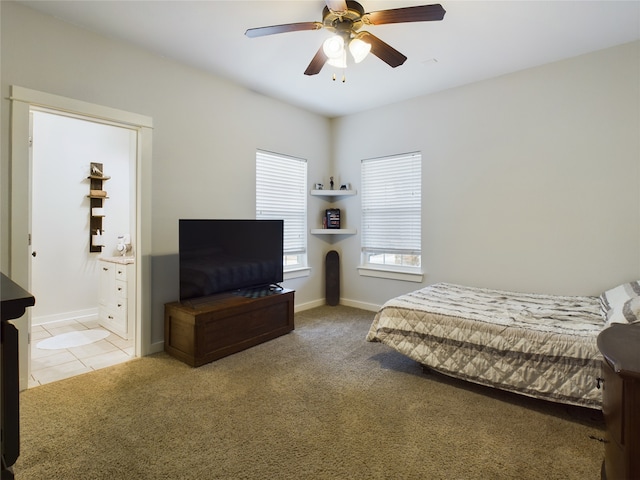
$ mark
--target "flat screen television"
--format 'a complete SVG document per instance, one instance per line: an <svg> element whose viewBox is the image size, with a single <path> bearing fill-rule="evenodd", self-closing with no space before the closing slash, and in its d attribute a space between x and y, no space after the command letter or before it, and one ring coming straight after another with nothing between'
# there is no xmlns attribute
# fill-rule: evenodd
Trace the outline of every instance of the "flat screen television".
<svg viewBox="0 0 640 480"><path fill-rule="evenodd" d="M283 281L283 220L179 219L179 250L180 302L236 290L277 285Z"/></svg>

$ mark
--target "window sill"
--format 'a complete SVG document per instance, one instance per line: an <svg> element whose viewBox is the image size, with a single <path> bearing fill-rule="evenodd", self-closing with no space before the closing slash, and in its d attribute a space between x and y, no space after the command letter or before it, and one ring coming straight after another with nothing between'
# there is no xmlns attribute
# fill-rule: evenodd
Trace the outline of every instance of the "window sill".
<svg viewBox="0 0 640 480"><path fill-rule="evenodd" d="M380 267L362 266L358 266L358 271L360 276L391 279L419 283L423 281L423 272L411 272L404 270Z"/></svg>
<svg viewBox="0 0 640 480"><path fill-rule="evenodd" d="M310 276L311 267L298 267L289 270L285 270L283 273L284 280L289 280L297 278L306 277Z"/></svg>

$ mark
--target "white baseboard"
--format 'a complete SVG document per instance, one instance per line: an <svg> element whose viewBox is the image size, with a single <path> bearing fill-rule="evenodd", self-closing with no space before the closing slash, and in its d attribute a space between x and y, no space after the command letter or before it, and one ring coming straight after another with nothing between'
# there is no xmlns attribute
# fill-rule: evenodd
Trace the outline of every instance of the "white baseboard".
<svg viewBox="0 0 640 480"><path fill-rule="evenodd" d="M375 312L379 310L380 306L375 304L367 303L353 300L345 299L341 299L339 303L341 305ZM326 299L320 299L296 305L293 312L300 312L314 308L326 305Z"/></svg>
<svg viewBox="0 0 640 480"><path fill-rule="evenodd" d="M65 312L56 314L32 317L31 322L32 326L48 324L69 320L74 320L82 322L82 321L97 320L98 316L98 308L90 308L92 309L87 309Z"/></svg>
<svg viewBox="0 0 640 480"><path fill-rule="evenodd" d="M299 312L307 310L325 305L326 303L325 299L319 299L309 302L308 302L301 304L296 304L294 308L294 312Z"/></svg>
<svg viewBox="0 0 640 480"><path fill-rule="evenodd" d="M159 341L161 342L157 342L151 343L149 350L146 355L148 355L161 352L164 351L164 341Z"/></svg>
<svg viewBox="0 0 640 480"><path fill-rule="evenodd" d="M380 305L373 304L354 300L346 299L340 299L340 305L342 305L360 309L370 311L376 312L380 309Z"/></svg>

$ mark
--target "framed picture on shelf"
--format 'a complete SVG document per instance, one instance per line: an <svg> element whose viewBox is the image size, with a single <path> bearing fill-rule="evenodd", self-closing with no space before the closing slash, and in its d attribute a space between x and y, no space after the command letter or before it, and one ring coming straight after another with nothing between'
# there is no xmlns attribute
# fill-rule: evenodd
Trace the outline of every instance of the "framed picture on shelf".
<svg viewBox="0 0 640 480"><path fill-rule="evenodd" d="M331 229L340 229L340 209L334 208L326 209L325 216L326 228Z"/></svg>

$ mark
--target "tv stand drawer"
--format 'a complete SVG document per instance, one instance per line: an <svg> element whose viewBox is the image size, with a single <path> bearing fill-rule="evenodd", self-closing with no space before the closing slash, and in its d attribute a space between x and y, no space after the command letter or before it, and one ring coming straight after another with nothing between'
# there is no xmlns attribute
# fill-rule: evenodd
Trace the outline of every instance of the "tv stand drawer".
<svg viewBox="0 0 640 480"><path fill-rule="evenodd" d="M285 334L294 329L294 290L283 289L282 291L265 296L253 298L232 294L223 294L185 303L176 302L165 304L165 351L171 355L192 366L196 367L243 350Z"/></svg>

